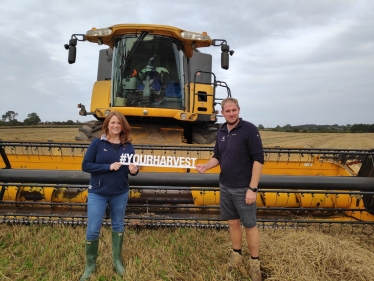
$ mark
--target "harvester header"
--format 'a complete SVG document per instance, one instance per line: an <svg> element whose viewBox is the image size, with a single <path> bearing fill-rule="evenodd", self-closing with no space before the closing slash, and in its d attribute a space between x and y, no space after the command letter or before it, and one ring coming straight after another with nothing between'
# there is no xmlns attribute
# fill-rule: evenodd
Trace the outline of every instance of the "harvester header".
<svg viewBox="0 0 374 281"><path fill-rule="evenodd" d="M264 148L266 159L257 197L257 221L265 227L280 226L304 226L312 224L362 224L374 226L374 180L373 151L361 150L294 148ZM0 223L21 224L39 223L44 224L55 223L73 225L86 224L88 187L90 175L81 171L81 163L88 146L87 142L63 143L49 142L45 143L9 142L0 140ZM129 178L130 187L129 202L126 213L125 223L152 227L167 226L185 226L222 228L228 226L219 214L220 195L218 169L214 168L202 176L194 169L181 164L182 159L194 159L194 165L208 161L212 155L212 149L205 146L155 146L134 144L139 162L143 161L146 165L140 164L141 173L137 176ZM170 167L174 162L179 159L177 167ZM103 223L110 223L107 217ZM156 158L158 166L154 166Z"/></svg>

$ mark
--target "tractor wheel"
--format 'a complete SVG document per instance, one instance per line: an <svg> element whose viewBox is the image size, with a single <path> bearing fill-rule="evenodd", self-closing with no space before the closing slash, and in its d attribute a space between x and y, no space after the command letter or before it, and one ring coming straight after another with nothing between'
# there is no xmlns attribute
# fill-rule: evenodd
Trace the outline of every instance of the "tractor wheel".
<svg viewBox="0 0 374 281"><path fill-rule="evenodd" d="M214 124L215 125L207 125L195 127L193 129L193 134L192 138L193 144L215 144L217 131L218 131L219 126Z"/></svg>
<svg viewBox="0 0 374 281"><path fill-rule="evenodd" d="M88 121L90 122L84 124L82 128L79 128L79 131L78 136L75 137L75 140L80 141L91 141L95 138L99 137L99 135L101 131L103 122L102 121L98 121L92 120L94 121Z"/></svg>

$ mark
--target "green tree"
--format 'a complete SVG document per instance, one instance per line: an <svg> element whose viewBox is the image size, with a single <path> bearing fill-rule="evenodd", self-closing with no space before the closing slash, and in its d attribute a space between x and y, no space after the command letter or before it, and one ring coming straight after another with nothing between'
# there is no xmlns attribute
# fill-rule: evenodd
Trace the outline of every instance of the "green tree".
<svg viewBox="0 0 374 281"><path fill-rule="evenodd" d="M293 129L292 125L288 124L284 126L281 128L285 131L291 132Z"/></svg>
<svg viewBox="0 0 374 281"><path fill-rule="evenodd" d="M38 124L41 120L37 114L35 113L30 113L24 121L24 124L27 125L34 125Z"/></svg>
<svg viewBox="0 0 374 281"><path fill-rule="evenodd" d="M263 125L261 124L258 125L258 130L264 130L265 129Z"/></svg>
<svg viewBox="0 0 374 281"><path fill-rule="evenodd" d="M3 115L2 116L2 121L6 121L8 120L9 122L13 120L16 120L15 117L18 116L18 113L15 113L14 111L8 111Z"/></svg>

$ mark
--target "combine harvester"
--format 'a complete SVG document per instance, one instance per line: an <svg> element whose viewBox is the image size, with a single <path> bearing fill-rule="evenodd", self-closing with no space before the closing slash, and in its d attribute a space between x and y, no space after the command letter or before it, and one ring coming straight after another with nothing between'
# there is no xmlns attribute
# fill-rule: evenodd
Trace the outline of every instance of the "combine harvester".
<svg viewBox="0 0 374 281"><path fill-rule="evenodd" d="M232 93L226 83L218 80L212 70L212 55L199 52L200 47L221 46L221 68L229 69L229 56L234 53L223 39L212 39L205 33L196 33L169 26L157 25L123 24L101 29L93 29L84 34L73 34L65 48L69 51L68 60L71 64L75 62L77 41L85 41L107 45L106 49L100 50L97 79L93 87L89 112L83 104L78 104L80 116L92 115L96 120L87 123L80 129L75 142L28 142L0 141L0 223L13 223L26 224L35 223L48 224L53 223L78 225L86 223L86 205L89 174L81 171L82 159L91 140L98 136L105 117L112 109L123 113L130 123L136 152L136 160L141 168L138 177L130 177L130 195L124 223L149 227L191 226L198 227L227 227L226 222L220 219L219 208L218 168L210 170L207 174L201 175L194 170L194 165L208 161L212 156L216 133L219 126L217 119L220 101ZM374 225L374 150L318 149L265 147L266 160L257 198L259 224L268 225L280 224L295 225L318 223L333 223ZM218 89L223 89L225 94L218 95ZM104 224L110 224L110 220L105 219Z"/></svg>

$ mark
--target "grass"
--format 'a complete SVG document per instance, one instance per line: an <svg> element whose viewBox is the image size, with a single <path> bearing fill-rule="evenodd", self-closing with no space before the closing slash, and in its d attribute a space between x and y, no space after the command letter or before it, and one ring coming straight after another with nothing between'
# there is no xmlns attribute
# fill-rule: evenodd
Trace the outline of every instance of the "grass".
<svg viewBox="0 0 374 281"><path fill-rule="evenodd" d="M109 227L103 227L101 232L96 272L91 280L126 280L130 281L153 280L187 281L194 280L250 280L248 275L249 265L249 254L247 248L243 247L244 265L240 270L227 272L225 268L230 248L228 230L202 229L198 228L142 229L131 227L126 228L122 255L126 269L126 276L122 279L113 271L111 263L111 231ZM374 242L373 227L365 226L350 227L334 226L323 228L310 226L304 229L260 228L262 246L261 257L264 280L370 280L374 274L372 263L374 256ZM85 263L84 248L85 227L81 226L75 228L61 225L41 226L0 225L0 280L39 280L78 280L83 272Z"/></svg>

